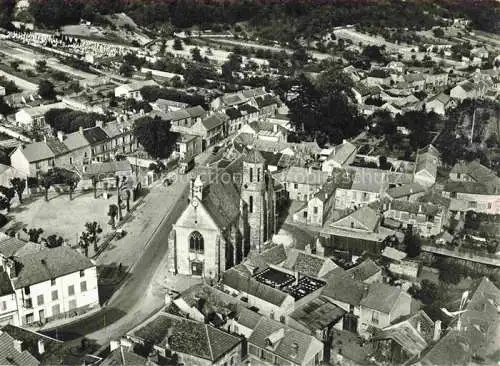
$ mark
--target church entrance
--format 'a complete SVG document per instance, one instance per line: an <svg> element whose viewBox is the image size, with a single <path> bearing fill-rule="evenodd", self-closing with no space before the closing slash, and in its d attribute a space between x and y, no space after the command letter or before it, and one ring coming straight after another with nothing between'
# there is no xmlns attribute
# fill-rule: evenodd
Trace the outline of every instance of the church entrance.
<svg viewBox="0 0 500 366"><path fill-rule="evenodd" d="M201 276L202 276L203 272L203 262L197 261L192 261L191 264L191 269L192 275Z"/></svg>

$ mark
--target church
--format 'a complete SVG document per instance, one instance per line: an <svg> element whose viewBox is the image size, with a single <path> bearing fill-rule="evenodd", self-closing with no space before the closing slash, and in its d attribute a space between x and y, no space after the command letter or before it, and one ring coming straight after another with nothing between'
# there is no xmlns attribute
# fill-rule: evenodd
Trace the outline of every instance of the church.
<svg viewBox="0 0 500 366"><path fill-rule="evenodd" d="M250 252L259 252L266 241L270 240L276 229L276 198L275 183L260 152L253 149L245 153L224 169L208 177L199 175L191 182L189 203L172 228L169 238L169 269L171 273L218 279L225 270L243 261Z"/></svg>

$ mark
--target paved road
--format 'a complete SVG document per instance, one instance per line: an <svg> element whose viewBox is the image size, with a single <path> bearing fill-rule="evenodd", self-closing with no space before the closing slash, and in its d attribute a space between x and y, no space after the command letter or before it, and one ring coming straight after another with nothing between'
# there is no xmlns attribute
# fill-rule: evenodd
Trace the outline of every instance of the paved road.
<svg viewBox="0 0 500 366"><path fill-rule="evenodd" d="M80 338L84 336L89 339L94 340L100 345L104 346L111 340L122 336L128 331L141 323L161 308L164 303L164 290L161 286L165 276L167 261L168 238L171 228L187 203L187 192L189 184L189 179L182 179L168 187L161 185L152 188L148 196L151 202L170 202L174 203L150 238L144 238L147 243L142 255L132 268L128 278L119 290L111 298L105 307L100 311L71 323L43 332L59 339L78 343ZM207 151L196 158L197 165L202 166L211 154ZM157 210L154 205L150 205L148 209Z"/></svg>

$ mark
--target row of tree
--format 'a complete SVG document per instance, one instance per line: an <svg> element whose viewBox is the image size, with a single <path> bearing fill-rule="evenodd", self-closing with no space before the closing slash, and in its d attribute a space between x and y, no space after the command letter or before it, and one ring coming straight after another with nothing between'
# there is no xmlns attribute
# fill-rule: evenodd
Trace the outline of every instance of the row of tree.
<svg viewBox="0 0 500 366"><path fill-rule="evenodd" d="M45 113L45 122L56 131L62 131L65 133L70 133L78 131L80 127L85 128L94 127L98 120L104 121L107 120L107 116L92 112L75 111L67 108L62 109L51 109Z"/></svg>

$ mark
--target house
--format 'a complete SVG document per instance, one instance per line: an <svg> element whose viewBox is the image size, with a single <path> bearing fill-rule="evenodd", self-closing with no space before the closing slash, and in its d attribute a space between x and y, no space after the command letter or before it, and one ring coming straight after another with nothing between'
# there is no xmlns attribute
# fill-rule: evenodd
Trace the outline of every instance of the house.
<svg viewBox="0 0 500 366"><path fill-rule="evenodd" d="M392 79L390 74L387 70L381 69L372 69L367 75L366 79L362 80L362 82L366 85L370 87L377 86L389 86L391 85L391 81Z"/></svg>
<svg viewBox="0 0 500 366"><path fill-rule="evenodd" d="M327 183L330 174L327 172L300 167L293 166L286 169L273 173L273 177L277 182L281 183L289 195L289 198L293 200L306 201L318 192L325 183Z"/></svg>
<svg viewBox="0 0 500 366"><path fill-rule="evenodd" d="M387 362L397 365L405 364L414 358L422 354L431 344L439 339L441 331L440 327L442 323L439 321L433 322L424 311L420 310L414 314L375 333L370 341L374 348L374 357L380 362Z"/></svg>
<svg viewBox="0 0 500 366"><path fill-rule="evenodd" d="M50 148L46 141L39 142L35 142L30 144L18 146L10 155L11 165L13 168L21 172L26 176L36 177L41 173L47 171L55 166L55 153Z"/></svg>
<svg viewBox="0 0 500 366"><path fill-rule="evenodd" d="M150 351L156 352L165 360L176 358L178 363L204 365L215 365L219 366L240 364L243 354L243 339L238 336L228 333L213 326L164 312L160 312L142 324L127 333L127 339L138 345L145 347Z"/></svg>
<svg viewBox="0 0 500 366"><path fill-rule="evenodd" d="M487 59L489 55L489 54L488 50L484 47L473 47L470 52L470 56L475 57L482 59Z"/></svg>
<svg viewBox="0 0 500 366"><path fill-rule="evenodd" d="M426 190L423 186L418 183L412 183L406 184L401 186L390 188L385 192L385 196L390 200L406 200L412 202L416 201L425 194Z"/></svg>
<svg viewBox="0 0 500 366"><path fill-rule="evenodd" d="M202 139L200 136L188 134L179 134L178 140L176 142L176 151L181 159L188 160L193 157L201 153L202 151Z"/></svg>
<svg viewBox="0 0 500 366"><path fill-rule="evenodd" d="M423 75L425 79L425 85L427 88L431 86L435 88L440 88L445 86L448 85L449 74L446 72L443 72L439 73L427 73L423 74Z"/></svg>
<svg viewBox="0 0 500 366"><path fill-rule="evenodd" d="M0 327L9 324L18 324L17 307L15 292L13 287L8 273L4 271L5 272L0 272Z"/></svg>
<svg viewBox="0 0 500 366"><path fill-rule="evenodd" d="M256 102L260 117L270 117L276 114L276 112L281 103L278 98L270 94L266 94L261 96L255 97L255 102Z"/></svg>
<svg viewBox="0 0 500 366"><path fill-rule="evenodd" d="M273 142L287 142L288 131L282 127L277 124L273 124L269 122L265 121L257 121L244 125L240 130L240 132L254 135L258 139Z"/></svg>
<svg viewBox="0 0 500 366"><path fill-rule="evenodd" d="M81 179L79 182L78 187L84 189L92 189L94 185L100 189L116 189L118 184L121 188L121 194L126 195L124 191L128 190L130 195L129 197L133 197L133 191L135 187L135 176L132 171L132 167L129 161L124 160L100 163L96 163L84 166L81 175Z"/></svg>
<svg viewBox="0 0 500 366"><path fill-rule="evenodd" d="M96 265L89 258L66 246L61 246L56 248L40 250L20 256L12 257L0 256L3 267L9 275L16 296L18 316L18 324L23 325L43 324L48 321L61 318L71 314L78 314L99 306Z"/></svg>
<svg viewBox="0 0 500 366"><path fill-rule="evenodd" d="M191 127L196 123L201 121L207 114L203 107L199 106L195 106L182 109L178 109L167 112L163 114L159 113L161 120L170 121L174 131L175 127L183 127L187 128Z"/></svg>
<svg viewBox="0 0 500 366"><path fill-rule="evenodd" d="M159 98L155 102L151 103L152 109L160 111L166 113L172 111L174 111L188 108L190 106L186 103L184 103L176 101L163 99Z"/></svg>
<svg viewBox="0 0 500 366"><path fill-rule="evenodd" d="M447 211L444 207L430 203L413 202L402 200L394 200L390 201L383 201L382 208L384 219L389 219L399 224L398 226L403 229L412 228L418 230L418 233L423 237L435 236L441 233L448 220Z"/></svg>
<svg viewBox="0 0 500 366"><path fill-rule="evenodd" d="M455 106L455 102L451 98L451 97L443 93L439 93L433 97L428 100L425 104L425 108L427 112L432 112L436 113L440 115L445 115L447 110Z"/></svg>
<svg viewBox="0 0 500 366"><path fill-rule="evenodd" d="M350 188L338 188L335 193L335 209L355 208L379 200L380 198L389 187L389 172L384 170L368 168L363 168L361 169L357 169L352 172L353 176L352 180L353 182Z"/></svg>
<svg viewBox="0 0 500 366"><path fill-rule="evenodd" d="M500 213L500 178L492 171L476 161L470 162L460 162L455 165L450 172L448 181L443 188L443 196L451 199L450 206L450 211L455 211L464 212L470 210L492 214Z"/></svg>
<svg viewBox="0 0 500 366"><path fill-rule="evenodd" d="M110 158L115 159L121 155L133 153L138 149L138 142L130 125L118 120L116 121L110 122L103 124L97 121L96 125L102 128L108 137L107 151Z"/></svg>
<svg viewBox="0 0 500 366"><path fill-rule="evenodd" d="M223 271L241 262L251 250L260 251L264 243L270 239L275 230L275 214L276 196L273 180L266 168L265 161L257 150L252 150L217 172L217 176L210 178L210 183L205 184L199 175L191 185L190 202L175 223L170 234L169 245L174 254L170 258L170 269L174 274L178 273L213 278L219 278Z"/></svg>
<svg viewBox="0 0 500 366"><path fill-rule="evenodd" d="M202 137L202 152L208 147L214 145L225 137L227 133L227 115L220 113L214 113L210 115L195 123L191 128L194 134L198 135Z"/></svg>
<svg viewBox="0 0 500 366"><path fill-rule="evenodd" d="M294 222L317 226L323 226L324 222L335 203L335 191L337 187L333 182L327 182L323 187L308 200L307 203L293 214L293 218Z"/></svg>
<svg viewBox="0 0 500 366"><path fill-rule="evenodd" d="M421 265L418 261L410 260L406 259L407 255L406 253L391 247L385 247L381 254L381 255L388 264L388 268L391 273L401 278L408 279L412 281L416 280L420 272Z"/></svg>
<svg viewBox="0 0 500 366"><path fill-rule="evenodd" d="M282 267L299 273L300 274L318 278L322 278L328 274L331 271L338 267L331 259L299 250L295 249L291 249L286 260L282 265Z"/></svg>
<svg viewBox="0 0 500 366"><path fill-rule="evenodd" d="M100 366L118 366L139 365L156 366L160 363L155 362L158 356L154 357L144 357L134 352L133 347L133 343L125 339L117 341L110 341L110 353L104 358L100 364Z"/></svg>
<svg viewBox="0 0 500 366"><path fill-rule="evenodd" d="M252 364L269 365L283 364L298 365L319 365L323 359L323 343L313 336L291 328L284 324L279 322L267 319L261 319L257 325L254 331L248 340L248 354Z"/></svg>
<svg viewBox="0 0 500 366"><path fill-rule="evenodd" d="M254 99L269 94L265 91L265 87L260 88L256 88L244 90L234 93L225 94L219 97L214 99L210 104L211 110L218 110L239 105L245 103L251 103L254 107L258 107Z"/></svg>
<svg viewBox="0 0 500 366"><path fill-rule="evenodd" d="M365 101L371 97L375 97L379 96L381 92L381 88L377 85L367 85L363 83L356 83L351 89L354 95L355 101L356 99L357 104L361 105L365 103Z"/></svg>
<svg viewBox="0 0 500 366"><path fill-rule="evenodd" d="M479 98L483 97L489 88L489 84L481 80L477 80L469 79L471 80L466 80L460 83L454 87L450 90L450 97L455 99L461 101L465 99L472 99Z"/></svg>
<svg viewBox="0 0 500 366"><path fill-rule="evenodd" d="M48 104L33 107L27 107L23 108L16 112L15 117L16 125L28 130L35 128L43 129L46 127L45 120L45 115L49 110L54 109L63 109L68 107L67 105L61 102L56 103Z"/></svg>
<svg viewBox="0 0 500 366"><path fill-rule="evenodd" d="M347 274L351 276L354 280L362 282L368 284L378 282L382 282L382 269L372 260L368 258L356 266L351 268L347 270Z"/></svg>
<svg viewBox="0 0 500 366"><path fill-rule="evenodd" d="M368 292L360 302L360 312L358 326L358 332L361 336L368 337L373 331L373 329L381 329L385 328L400 317L410 315L412 299L411 296L399 288L382 283L371 283L368 288Z"/></svg>
<svg viewBox="0 0 500 366"><path fill-rule="evenodd" d="M330 173L332 172L333 168L345 168L353 162L355 158L357 150L356 146L349 142L344 140L343 143L332 148L331 154L323 161L322 166L322 171Z"/></svg>
<svg viewBox="0 0 500 366"><path fill-rule="evenodd" d="M390 61L386 66L387 69L393 70L398 72L401 73L403 72L405 67L404 63L403 63L399 61Z"/></svg>
<svg viewBox="0 0 500 366"><path fill-rule="evenodd" d="M436 182L437 172L437 168L439 165L439 159L440 153L433 145L429 145L422 149L417 151L417 155L414 174L413 177L413 181L427 188L431 187Z"/></svg>
<svg viewBox="0 0 500 366"><path fill-rule="evenodd" d="M141 89L148 86L153 87L161 87L158 83L153 80L145 80L143 81L135 81L128 84L124 84L119 86L115 88L114 93L115 97L120 98L128 99L132 98L138 101L142 101L143 97L141 94Z"/></svg>
<svg viewBox="0 0 500 366"><path fill-rule="evenodd" d="M457 308L461 301L456 301L456 308L447 310L451 311L462 310L462 314L453 318L448 328L448 332L439 338L439 332L436 332L436 342L428 349L416 357L412 363L419 366L472 364L476 363L493 364L497 363L498 343L500 336L500 320L498 316L498 305L500 301L500 291L488 278L484 277L472 286L472 291L468 291L462 295L465 306L461 309Z"/></svg>
<svg viewBox="0 0 500 366"><path fill-rule="evenodd" d="M413 73L411 74L407 74L403 76L404 82L408 83L409 87L412 92L421 91L425 89L426 81L425 77L420 73Z"/></svg>
<svg viewBox="0 0 500 366"><path fill-rule="evenodd" d="M336 250L347 251L354 254L359 255L366 252L378 255L385 245L384 243L386 239L394 234L394 231L380 226L380 214L369 206L364 206L353 212L349 210L342 216L326 223L321 230L320 234L320 238L326 254L331 251Z"/></svg>

